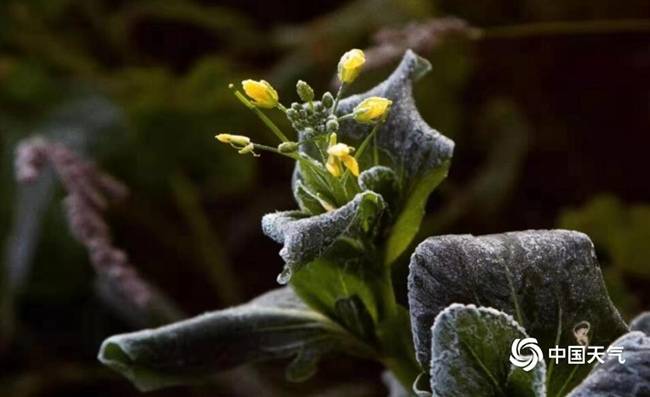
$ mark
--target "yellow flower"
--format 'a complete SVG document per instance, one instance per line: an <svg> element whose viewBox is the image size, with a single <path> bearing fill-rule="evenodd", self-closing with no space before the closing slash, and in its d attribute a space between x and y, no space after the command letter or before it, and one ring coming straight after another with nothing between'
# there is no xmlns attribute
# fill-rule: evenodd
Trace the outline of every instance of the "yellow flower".
<svg viewBox="0 0 650 397"><path fill-rule="evenodd" d="M341 162L354 176L359 176L359 167L357 162L352 153L354 152L354 148L342 143L336 143L336 135L334 132L330 137L330 144L327 150L328 155L328 159L326 163L326 168L333 176L337 177L341 176L342 172Z"/></svg>
<svg viewBox="0 0 650 397"><path fill-rule="evenodd" d="M352 49L344 54L341 58L338 65L338 78L343 83L351 83L357 78L366 60L363 51L356 49Z"/></svg>
<svg viewBox="0 0 650 397"><path fill-rule="evenodd" d="M354 108L353 113L354 119L358 122L368 124L373 124L384 120L390 110L392 103L392 101L388 99L374 96L365 99Z"/></svg>
<svg viewBox="0 0 650 397"><path fill-rule="evenodd" d="M250 138L246 136L229 134L222 133L215 136L216 139L223 143L245 147L244 146L250 144Z"/></svg>
<svg viewBox="0 0 650 397"><path fill-rule="evenodd" d="M250 79L242 81L242 86L247 96L252 99L254 104L259 107L266 108L273 108L277 106L279 98L276 91L269 83L264 80L256 81Z"/></svg>

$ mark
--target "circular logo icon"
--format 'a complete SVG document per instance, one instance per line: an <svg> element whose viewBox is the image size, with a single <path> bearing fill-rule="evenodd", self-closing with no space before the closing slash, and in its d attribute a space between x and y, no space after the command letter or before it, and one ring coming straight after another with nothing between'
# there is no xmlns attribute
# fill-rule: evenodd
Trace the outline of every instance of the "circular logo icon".
<svg viewBox="0 0 650 397"><path fill-rule="evenodd" d="M544 359L542 351L538 344L537 338L525 338L523 339L515 339L511 346L510 362L515 366L521 368L525 371L528 372L535 368L539 361Z"/></svg>

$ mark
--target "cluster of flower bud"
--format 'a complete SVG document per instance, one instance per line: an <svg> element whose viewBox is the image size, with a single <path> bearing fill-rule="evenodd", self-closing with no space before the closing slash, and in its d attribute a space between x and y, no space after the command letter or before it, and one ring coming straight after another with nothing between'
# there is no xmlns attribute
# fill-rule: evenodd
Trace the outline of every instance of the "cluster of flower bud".
<svg viewBox="0 0 650 397"><path fill-rule="evenodd" d="M327 159L323 165L325 170L336 177L341 177L347 172L355 176L359 175L359 165L355 156L359 156L362 150L355 153L355 148L337 140L341 119L352 119L361 124L366 124L375 126L370 136L375 133L380 124L386 121L392 104L391 100L382 97L372 96L364 99L348 114L338 116L337 109L343 88L353 82L359 75L366 61L363 51L356 48L345 53L339 61L337 75L341 85L335 97L329 92L325 92L319 101L314 101L316 97L313 89L306 81L299 80L296 85L296 91L301 102L294 102L288 109L281 103L277 92L271 84L264 80L255 81L250 79L241 81L245 96L231 86L235 94L248 108L252 109L282 142L276 147L268 146L251 142L250 137L233 134L219 134L215 137L222 143L229 144L241 154L259 155L254 150L266 150L295 158L300 145L307 143L319 146L321 153L327 152ZM294 129L299 132L299 142L291 141L260 109L277 109L283 112ZM315 139L323 136L326 139Z"/></svg>
<svg viewBox="0 0 650 397"><path fill-rule="evenodd" d="M334 105L334 99L331 93L326 92L322 97L320 102L316 102L308 101L302 104L297 102L292 103L289 109L287 109L286 115L295 130L301 131L307 135L318 135L338 131L338 118L331 112Z"/></svg>

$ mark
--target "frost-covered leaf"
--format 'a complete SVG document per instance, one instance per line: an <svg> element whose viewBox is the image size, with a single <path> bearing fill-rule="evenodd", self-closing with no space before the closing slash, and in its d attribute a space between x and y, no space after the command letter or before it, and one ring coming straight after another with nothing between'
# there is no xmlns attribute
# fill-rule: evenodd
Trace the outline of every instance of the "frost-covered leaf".
<svg viewBox="0 0 650 397"><path fill-rule="evenodd" d="M650 312L644 312L633 319L630 323L629 327L631 331L639 331L643 332L650 337Z"/></svg>
<svg viewBox="0 0 650 397"><path fill-rule="evenodd" d="M325 206L323 204L328 205L327 201L320 197L317 193L310 190L299 180L294 186L294 196L296 199L302 212L309 214L316 215L326 212Z"/></svg>
<svg viewBox="0 0 650 397"><path fill-rule="evenodd" d="M407 248L419 230L422 219L425 213L425 207L429 196L434 189L446 178L450 163L447 161L427 175L421 178L410 192L402 210L394 224L392 231L386 243L385 258L385 262L389 264L396 260Z"/></svg>
<svg viewBox="0 0 650 397"><path fill-rule="evenodd" d="M357 295L375 324L379 320L383 311L381 304L383 291L378 288L385 280L385 267L379 265L380 261L360 255L358 251L351 249L345 240L341 240L332 247L326 255L315 260L304 267L291 278L291 285L299 296L310 306L342 323L344 322L340 312L336 310L337 301Z"/></svg>
<svg viewBox="0 0 650 397"><path fill-rule="evenodd" d="M528 337L524 329L509 315L492 308L478 307L471 305L453 304L438 314L431 330L432 339L431 348L430 383L433 397L482 397L503 396L516 397L520 396L541 397L545 396L545 364L541 362L528 372L511 364L509 360L512 341L516 339L523 339Z"/></svg>
<svg viewBox="0 0 650 397"><path fill-rule="evenodd" d="M359 337L368 344L372 344L376 342L376 338L373 319L365 305L358 295L353 295L348 298L342 298L337 300L334 307L336 313L336 317L342 325L355 335Z"/></svg>
<svg viewBox="0 0 650 397"><path fill-rule="evenodd" d="M430 362L431 336L430 327L436 315L452 303L474 304L493 307L512 315L531 337L537 338L543 351L556 344L563 346L578 344L572 329L577 324L586 320L590 325L591 344L607 346L617 337L626 332L627 328L608 296L591 242L587 236L581 233L561 230L516 232L476 237L469 235L453 235L430 238L419 245L411 259L408 290L412 325L418 360L425 367ZM549 370L552 374L548 388L552 396L567 382L570 388L588 373L589 366L581 366L573 373L575 367L562 363L554 368L549 363Z"/></svg>
<svg viewBox="0 0 650 397"><path fill-rule="evenodd" d="M348 97L341 101L338 112L341 115L349 113L364 99L373 96L385 97L393 101L389 116L385 124L380 127L376 135L377 144L381 151L384 166L391 168L399 175L399 184L402 189L401 196L402 201L401 210L388 242L386 262L390 263L406 249L418 230L423 214L424 205L430 193L444 178L453 153L454 143L427 124L417 110L413 96L413 83L429 71L431 67L430 63L409 50L405 54L401 62L394 72L383 82L365 93ZM371 132L371 127L359 124L352 120L346 120L341 123L339 135L342 141L359 144ZM371 150L367 150L360 160L361 168L366 170L371 164Z"/></svg>
<svg viewBox="0 0 650 397"><path fill-rule="evenodd" d="M287 378L300 381L314 374L319 356L336 349L355 351L358 347L346 331L324 316L306 307L288 287L269 292L244 305L207 314L159 328L112 336L102 344L98 357L100 361L128 378L141 390L146 391L195 381L221 371L249 362L279 358L295 357L287 369Z"/></svg>
<svg viewBox="0 0 650 397"><path fill-rule="evenodd" d="M353 246L357 246L361 250L363 245L357 239L363 240L373 236L375 227L384 209L384 203L381 197L373 192L364 192L355 196L353 200L338 209L316 216L306 217L298 211L277 212L265 215L262 221L262 227L265 234L283 245L279 255L285 260L285 269L279 278L279 282L287 282L292 274L297 272L302 266L325 254L339 240L344 238Z"/></svg>
<svg viewBox="0 0 650 397"><path fill-rule="evenodd" d="M363 190L372 191L380 194L392 212L396 210L399 203L399 185L397 177L393 170L384 166L376 166L361 172L358 178L359 187Z"/></svg>
<svg viewBox="0 0 650 397"><path fill-rule="evenodd" d="M626 334L612 343L612 347L619 347L623 349L622 356L623 363L619 362L619 358L614 355L608 355L603 363L598 365L582 383L570 393L568 397L643 397L650 396L650 337L639 331L635 331Z"/></svg>
<svg viewBox="0 0 650 397"><path fill-rule="evenodd" d="M300 157L296 164L296 168L293 177L292 185L296 201L301 205L301 197L296 194L299 193L298 186L302 185L312 193L312 195L319 198L333 207L341 206L346 204L346 195L339 180L328 172L322 164L315 160L301 153ZM313 215L320 213L320 212L309 212ZM319 158L320 154L314 157Z"/></svg>

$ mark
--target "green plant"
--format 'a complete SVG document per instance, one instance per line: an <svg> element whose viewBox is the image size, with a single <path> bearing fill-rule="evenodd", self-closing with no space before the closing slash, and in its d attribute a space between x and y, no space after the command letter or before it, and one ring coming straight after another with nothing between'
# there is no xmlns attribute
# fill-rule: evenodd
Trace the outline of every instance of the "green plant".
<svg viewBox="0 0 650 397"><path fill-rule="evenodd" d="M320 101L314 101L314 91L303 81L296 86L302 102L284 108L270 83L247 80L242 84L247 97L232 86L236 96L267 124L281 142L278 146L261 145L242 135L218 134L217 139L236 148L242 154L258 155L266 150L296 161L292 187L299 210L270 213L262 219L263 232L283 246L280 253L286 264L277 281L289 285L263 295L246 304L158 328L110 337L102 345L98 359L126 376L143 391L192 381L250 361L293 357L286 371L288 379L300 381L314 374L319 357L335 350L382 362L406 390L422 396L579 396L642 395L650 390L650 355L647 322L640 318L630 330L608 297L589 237L581 233L562 230L516 232L476 237L468 235L433 237L422 242L411 257L407 309L393 287L411 244L418 230L429 195L447 175L454 143L427 125L418 114L412 95L413 83L431 68L427 61L408 50L395 72L385 81L366 93L342 99L342 91L354 80L364 62L363 53L356 49L344 55L338 67L341 87L335 96L325 92ZM534 337L538 350L558 347L622 346L626 365L607 355L590 376L592 364L572 365L546 358L529 368L530 354L515 355L513 342ZM266 116L263 109L278 109L285 114L298 134L294 142Z"/></svg>

